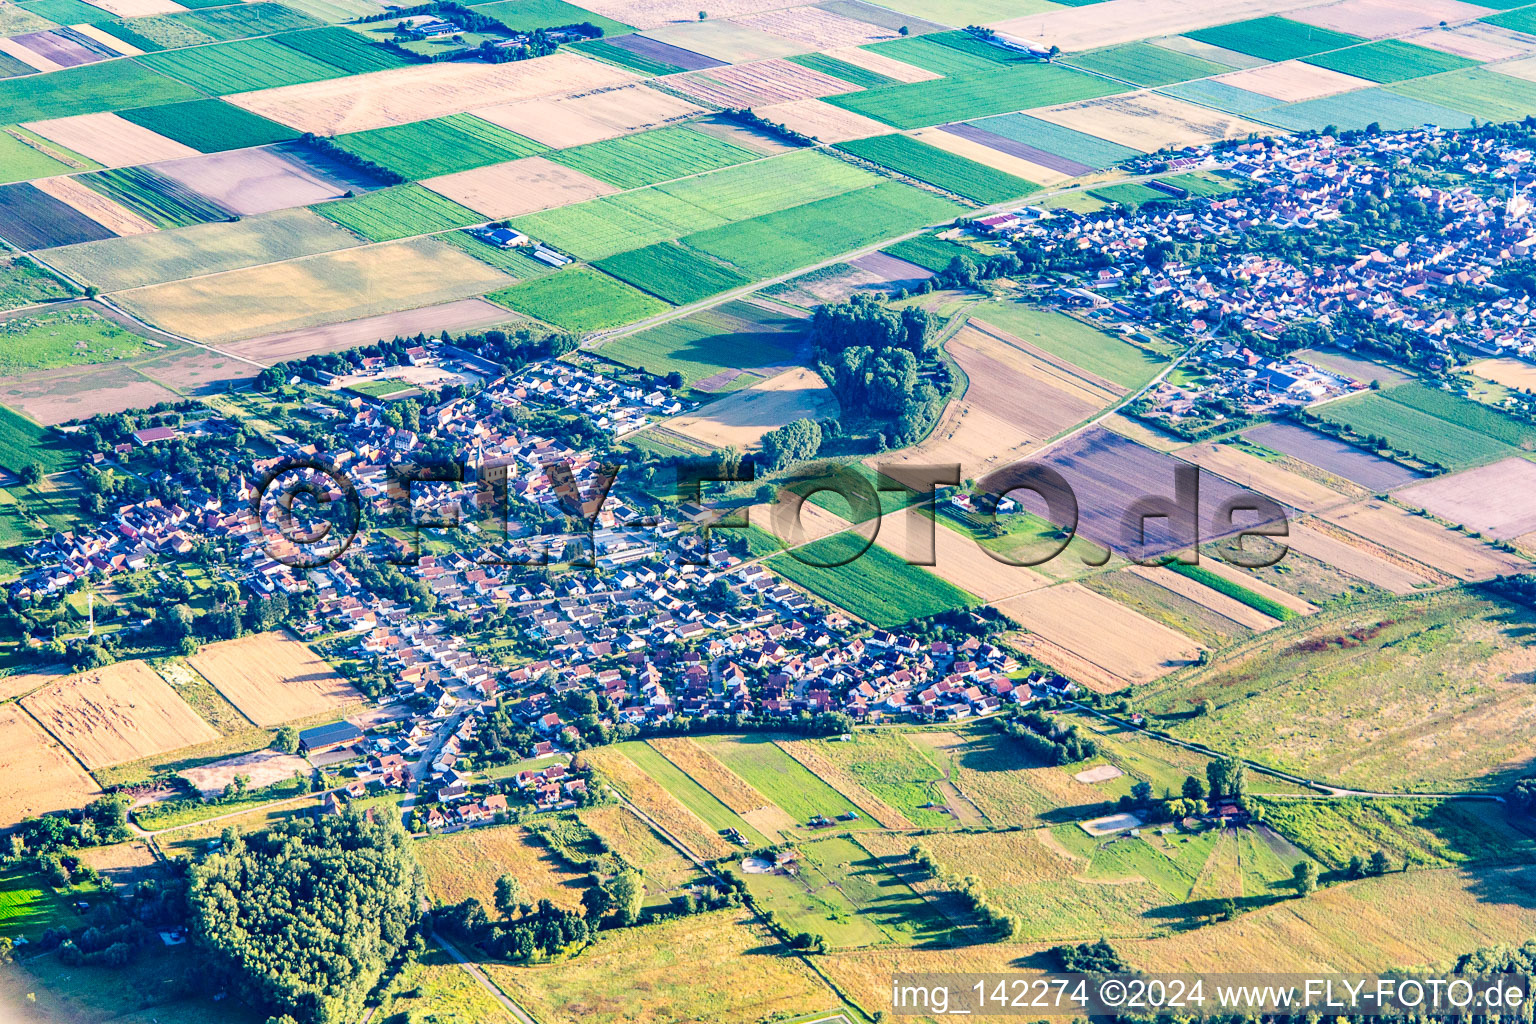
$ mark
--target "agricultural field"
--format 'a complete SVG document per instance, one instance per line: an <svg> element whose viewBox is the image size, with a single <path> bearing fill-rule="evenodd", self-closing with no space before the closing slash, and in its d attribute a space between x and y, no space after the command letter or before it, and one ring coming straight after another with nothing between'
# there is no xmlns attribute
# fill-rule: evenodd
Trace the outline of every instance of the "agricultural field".
<svg viewBox="0 0 1536 1024"><path fill-rule="evenodd" d="M205 646L187 661L250 720L265 727L346 708L362 700L359 694L322 659L315 655L307 646L280 633L261 633Z"/></svg>
<svg viewBox="0 0 1536 1024"><path fill-rule="evenodd" d="M1489 465L1437 478L1403 488L1396 493L1397 500L1410 507L1421 507L1442 520L1464 526L1474 533L1501 539L1512 539L1536 530L1536 516L1531 515L1532 502L1536 497L1536 464L1523 458L1511 457Z"/></svg>
<svg viewBox="0 0 1536 1024"><path fill-rule="evenodd" d="M348 152L393 171L409 179L425 179L546 152L546 146L471 114L459 114L409 124L344 135L335 140L336 144Z"/></svg>
<svg viewBox="0 0 1536 1024"><path fill-rule="evenodd" d="M699 858L711 859L727 856L738 848L727 842L716 830L619 748L610 746L592 749L584 755L605 780L610 783L644 814ZM695 784L688 784L690 793L701 805L717 809L713 814L732 813ZM651 750L653 757L666 763Z"/></svg>
<svg viewBox="0 0 1536 1024"><path fill-rule="evenodd" d="M685 126L661 128L563 150L553 155L552 159L621 189L631 189L711 171L757 159L758 154Z"/></svg>
<svg viewBox="0 0 1536 1024"><path fill-rule="evenodd" d="M827 97L825 101L903 130L1012 112L1022 109L1078 101L1123 91L1121 86L1056 64L1011 67L988 66L978 70L961 71L936 81L897 84Z"/></svg>
<svg viewBox="0 0 1536 1024"><path fill-rule="evenodd" d="M685 305L705 299L720 292L749 285L748 279L728 266L674 243L660 243L595 261L593 265L613 277L620 279L675 305Z"/></svg>
<svg viewBox="0 0 1536 1024"><path fill-rule="evenodd" d="M1327 801L1268 798L1262 801L1266 823L1323 864L1334 869L1346 869L1353 856L1367 861L1375 850L1384 850L1393 863L1425 868L1489 864L1527 863L1536 851L1536 837L1504 807L1490 802L1431 799L1367 800L1345 798Z"/></svg>
<svg viewBox="0 0 1536 1024"><path fill-rule="evenodd" d="M1326 422L1347 427L1362 436L1385 438L1387 447L1412 457L1457 470L1512 454L1513 450L1506 442L1482 432L1393 400L1381 393L1372 393L1325 405L1317 415Z"/></svg>
<svg viewBox="0 0 1536 1024"><path fill-rule="evenodd" d="M1056 356L1131 390L1142 386L1161 370L1166 360L1145 348L1103 332L1065 315L1014 302L1005 301L977 306L974 316Z"/></svg>
<svg viewBox="0 0 1536 1024"><path fill-rule="evenodd" d="M843 143L838 147L846 152L966 198L985 204L991 204L1021 197L1037 189L1033 183L924 143L909 136L894 134Z"/></svg>
<svg viewBox="0 0 1536 1024"><path fill-rule="evenodd" d="M732 829L740 831L747 841L749 848L769 843L768 838L737 812L732 810L720 797L711 792L670 760L660 750L644 743L632 742L619 745L618 750L702 821L719 833Z"/></svg>
<svg viewBox="0 0 1536 1024"><path fill-rule="evenodd" d="M384 242L471 225L481 221L480 214L415 183L312 207L315 212L351 230L369 242Z"/></svg>
<svg viewBox="0 0 1536 1024"><path fill-rule="evenodd" d="M1243 748L1247 756L1306 777L1369 790L1500 790L1525 757L1507 724L1533 714L1525 664L1529 653L1518 637L1528 628L1529 612L1469 591L1454 590L1388 604L1320 612L1227 649L1205 666L1178 673L1141 691L1140 703L1160 726L1179 736L1222 749ZM1194 716L1190 710L1203 698L1215 702L1211 715Z"/></svg>
<svg viewBox="0 0 1536 1024"><path fill-rule="evenodd" d="M132 61L110 61L69 69L45 76L31 76L0 80L0 121L7 124L106 111L132 106L157 104L202 98L195 89Z"/></svg>
<svg viewBox="0 0 1536 1024"><path fill-rule="evenodd" d="M318 81L344 74L340 69L313 59L296 50L266 38L255 38L150 54L138 59L155 72L187 84L210 95L219 96Z"/></svg>
<svg viewBox="0 0 1536 1024"><path fill-rule="evenodd" d="M1218 75L1230 69L1212 61L1145 43L1130 43L1072 56L1069 61L1073 66L1123 80L1139 87L1153 87Z"/></svg>
<svg viewBox="0 0 1536 1024"><path fill-rule="evenodd" d="M10 781L0 802L0 824L9 827L27 817L82 806L97 795L98 787L75 758L39 727L38 723L16 703L9 702L0 706L0 763Z"/></svg>
<svg viewBox="0 0 1536 1024"><path fill-rule="evenodd" d="M1419 478L1420 474L1371 453L1310 429L1290 423L1275 422L1245 431L1242 437L1265 448L1315 466L1348 481L1375 491L1386 490Z"/></svg>
<svg viewBox="0 0 1536 1024"><path fill-rule="evenodd" d="M872 820L847 798L788 755L769 737L758 735L702 737L697 742L708 754L769 799L795 822L802 825L819 815L834 820L851 813L860 814L860 820L839 822L838 828L868 828Z"/></svg>
<svg viewBox="0 0 1536 1024"><path fill-rule="evenodd" d="M1475 66L1476 62L1456 55L1396 40L1387 40L1304 58L1308 63L1378 83L1391 83Z"/></svg>
<svg viewBox="0 0 1536 1024"><path fill-rule="evenodd" d="M968 607L978 602L971 594L875 545L860 554L865 539L852 534L841 534L816 541L792 553L788 552L769 558L769 565L783 576L823 599L846 610L877 627L889 628L942 611Z"/></svg>
<svg viewBox="0 0 1536 1024"><path fill-rule="evenodd" d="M218 738L220 734L193 711L158 674L141 661L127 661L63 679L25 698L22 705L90 769L105 768Z"/></svg>
<svg viewBox="0 0 1536 1024"><path fill-rule="evenodd" d="M523 826L507 825L479 828L447 835L431 836L416 843L416 855L425 870L429 893L437 905L451 905L473 896L488 908L494 907L495 884L500 875L511 874L522 882L522 900L533 904L544 898L567 909L578 909L588 876L567 864L560 855Z"/></svg>
<svg viewBox="0 0 1536 1024"><path fill-rule="evenodd" d="M1265 17L1184 33L1188 38L1270 61L1278 61L1307 56L1367 42L1361 37L1279 17Z"/></svg>
<svg viewBox="0 0 1536 1024"><path fill-rule="evenodd" d="M150 167L103 170L80 176L77 180L118 203L156 228L184 227L227 218L231 212L185 185Z"/></svg>
<svg viewBox="0 0 1536 1024"><path fill-rule="evenodd" d="M639 321L663 312L668 308L666 304L594 269L578 266L565 269L557 274L518 284L489 294L488 298L518 312L535 318L572 333L585 333Z"/></svg>
<svg viewBox="0 0 1536 1024"><path fill-rule="evenodd" d="M220 100L208 99L126 110L120 115L123 119L198 152L209 153L267 145L295 139L297 132Z"/></svg>
<svg viewBox="0 0 1536 1024"><path fill-rule="evenodd" d="M147 351L146 340L86 306L74 306L69 308L11 317L0 321L0 376L9 376L31 371L104 362L141 355Z"/></svg>
<svg viewBox="0 0 1536 1024"><path fill-rule="evenodd" d="M678 371L688 387L706 386L700 390L726 390L737 381L754 382L760 378L745 371L795 363L805 336L803 322L746 302L736 301L608 342L598 350L602 357L661 376Z"/></svg>

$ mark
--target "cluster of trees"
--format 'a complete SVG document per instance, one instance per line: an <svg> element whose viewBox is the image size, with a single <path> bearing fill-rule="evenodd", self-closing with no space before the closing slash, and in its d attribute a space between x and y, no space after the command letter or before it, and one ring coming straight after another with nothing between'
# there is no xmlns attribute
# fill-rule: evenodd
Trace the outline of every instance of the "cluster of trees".
<svg viewBox="0 0 1536 1024"><path fill-rule="evenodd" d="M1461 956L1456 963L1454 972L1469 974L1497 974L1501 973L1536 974L1536 940L1530 940L1519 946L1503 945L1483 948Z"/></svg>
<svg viewBox="0 0 1536 1024"><path fill-rule="evenodd" d="M306 132L300 136L301 143L329 159L358 171L386 185L395 185L405 183L408 178L391 168L353 152L337 144L329 137Z"/></svg>
<svg viewBox="0 0 1536 1024"><path fill-rule="evenodd" d="M78 811L61 811L23 820L11 834L9 841L9 855L0 862L27 857L53 857L64 851L126 841L130 836L127 826L128 802L122 795L110 794L92 801Z"/></svg>
<svg viewBox="0 0 1536 1024"><path fill-rule="evenodd" d="M817 144L816 139L795 130L781 123L768 120L749 108L729 108L719 115L747 127L758 130L796 146L813 146Z"/></svg>
<svg viewBox="0 0 1536 1024"><path fill-rule="evenodd" d="M1108 974L1129 973L1134 970L1106 940L1101 939L1097 942L1057 946L1051 951L1061 971L1069 973Z"/></svg>
<svg viewBox="0 0 1536 1024"><path fill-rule="evenodd" d="M1517 781L1512 789L1511 798L1513 805L1528 814L1536 814L1536 777L1526 777Z"/></svg>
<svg viewBox="0 0 1536 1024"><path fill-rule="evenodd" d="M1053 765L1066 765L1094 757L1098 752L1098 746L1093 739L1083 734L1077 725L1046 715L1038 710L998 721L998 728L1015 740L1030 757L1044 764Z"/></svg>
<svg viewBox="0 0 1536 1024"><path fill-rule="evenodd" d="M857 295L849 302L818 306L812 322L812 335L819 371L845 411L856 410L881 428L879 436L884 445L903 446L921 439L937 420L952 382L949 366L938 359L932 319L927 311L913 306L897 311L884 306L868 295Z"/></svg>
<svg viewBox="0 0 1536 1024"><path fill-rule="evenodd" d="M823 440L823 431L818 423L807 418L800 418L764 434L758 461L767 472L775 472L814 457L821 448Z"/></svg>
<svg viewBox="0 0 1536 1024"><path fill-rule="evenodd" d="M1018 933L1021 923L1015 915L990 904L978 878L971 876L961 878L947 874L941 864L923 844L914 844L907 852L913 863L930 878L938 879L961 898L965 904L978 918L983 925L995 933L998 939L1010 939Z"/></svg>
<svg viewBox="0 0 1536 1024"><path fill-rule="evenodd" d="M929 291L934 288L949 289L976 289L982 281L1018 275L1026 269L1025 264L1017 254L1010 252L983 258L979 264L969 255L959 254L952 258L946 266L927 282Z"/></svg>
<svg viewBox="0 0 1536 1024"><path fill-rule="evenodd" d="M358 812L341 815L290 819L249 837L230 836L225 847L191 868L187 895L194 937L220 973L252 1002L301 1024L323 1024L358 1017L364 1000L388 970L410 958L422 945L418 928L426 888L409 839L393 822L368 820Z"/></svg>
<svg viewBox="0 0 1536 1024"><path fill-rule="evenodd" d="M1227 754L1208 762L1206 770L1210 798L1215 799L1225 798L1240 807L1244 806L1248 793L1246 766L1241 759L1233 755Z"/></svg>

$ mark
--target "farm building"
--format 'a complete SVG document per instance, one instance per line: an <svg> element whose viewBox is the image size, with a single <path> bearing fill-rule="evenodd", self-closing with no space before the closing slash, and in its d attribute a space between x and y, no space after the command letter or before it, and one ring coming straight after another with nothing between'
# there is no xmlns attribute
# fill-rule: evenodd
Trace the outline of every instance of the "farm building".
<svg viewBox="0 0 1536 1024"><path fill-rule="evenodd" d="M299 736L300 750L307 754L319 754L341 749L363 740L363 732L349 722L341 721L304 730Z"/></svg>

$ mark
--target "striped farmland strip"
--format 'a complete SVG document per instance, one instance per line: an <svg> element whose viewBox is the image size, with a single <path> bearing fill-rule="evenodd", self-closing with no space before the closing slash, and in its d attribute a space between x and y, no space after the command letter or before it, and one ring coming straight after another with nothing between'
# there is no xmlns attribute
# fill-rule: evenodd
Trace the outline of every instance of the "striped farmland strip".
<svg viewBox="0 0 1536 1024"><path fill-rule="evenodd" d="M1088 173L1095 169L1090 166L987 131L965 122L958 122L940 126L941 130L998 151L1074 177Z"/></svg>

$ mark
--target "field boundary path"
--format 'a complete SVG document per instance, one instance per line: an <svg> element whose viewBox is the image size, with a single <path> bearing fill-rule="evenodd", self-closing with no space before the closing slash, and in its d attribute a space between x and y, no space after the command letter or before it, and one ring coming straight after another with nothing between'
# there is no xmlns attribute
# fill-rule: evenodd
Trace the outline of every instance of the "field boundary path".
<svg viewBox="0 0 1536 1024"><path fill-rule="evenodd" d="M490 994L521 1024L538 1024L537 1020L525 1011L522 1007L503 992L477 965L462 954L453 944L439 936L434 929L430 933L433 940L467 973L484 989Z"/></svg>

